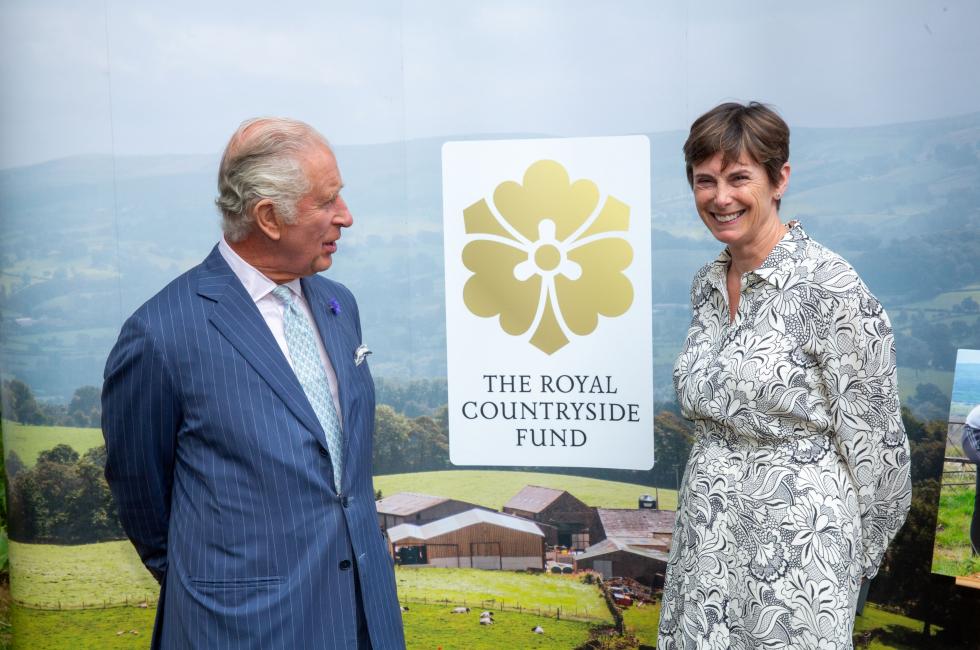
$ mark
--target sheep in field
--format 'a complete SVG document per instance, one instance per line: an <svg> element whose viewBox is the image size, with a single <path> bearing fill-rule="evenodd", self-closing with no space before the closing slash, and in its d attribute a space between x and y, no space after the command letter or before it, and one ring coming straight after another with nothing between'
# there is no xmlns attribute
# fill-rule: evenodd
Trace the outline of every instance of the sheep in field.
<svg viewBox="0 0 980 650"><path fill-rule="evenodd" d="M544 629L540 626L535 626L531 631L536 634L544 634Z"/></svg>
<svg viewBox="0 0 980 650"><path fill-rule="evenodd" d="M462 614L471 612L469 607L456 607L451 610L452 615L453 614Z"/></svg>

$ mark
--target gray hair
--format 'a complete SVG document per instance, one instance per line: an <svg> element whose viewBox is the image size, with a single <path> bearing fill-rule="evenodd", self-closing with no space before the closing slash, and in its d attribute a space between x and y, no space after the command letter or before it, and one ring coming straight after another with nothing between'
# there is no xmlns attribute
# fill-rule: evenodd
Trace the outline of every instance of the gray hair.
<svg viewBox="0 0 980 650"><path fill-rule="evenodd" d="M242 241L250 232L254 223L253 207L263 199L271 200L276 210L288 224L294 222L296 202L311 189L300 159L302 154L319 145L330 148L324 137L306 123L296 120L274 117L248 119L240 125L229 141L223 155L219 170L218 185L219 194L215 202L222 215L222 228L227 240L231 242Z"/></svg>

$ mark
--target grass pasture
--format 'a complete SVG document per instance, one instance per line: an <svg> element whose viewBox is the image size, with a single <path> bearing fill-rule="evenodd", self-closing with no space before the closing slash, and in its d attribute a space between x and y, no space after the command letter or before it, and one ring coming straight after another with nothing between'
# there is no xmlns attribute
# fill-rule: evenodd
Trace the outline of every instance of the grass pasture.
<svg viewBox="0 0 980 650"><path fill-rule="evenodd" d="M865 607L863 615L856 617L855 622L854 634L860 638L867 634L870 644L864 647L874 650L906 650L935 647L921 636L923 625L921 621L883 610L869 603ZM628 630L634 634L640 646L656 647L660 610L660 603L642 608L631 607L623 610L624 621ZM932 635L937 634L940 629L933 625Z"/></svg>
<svg viewBox="0 0 980 650"><path fill-rule="evenodd" d="M441 471L374 476L374 487L381 490L385 497L401 492L413 492L448 497L497 509L501 509L505 503L527 484L566 490L588 505L609 508L637 508L637 498L644 494L656 494L655 488L643 485L558 474L529 472L474 470L451 470ZM660 509L676 509L676 491L660 488Z"/></svg>
<svg viewBox="0 0 980 650"><path fill-rule="evenodd" d="M627 630L635 636L640 646L647 646L656 647L660 614L660 604L659 599L656 603L642 607L631 607L624 609L622 613Z"/></svg>
<svg viewBox="0 0 980 650"><path fill-rule="evenodd" d="M408 650L497 650L501 648L516 648L532 650L566 650L579 646L589 638L590 626L585 623L549 620L534 615L509 612L496 613L494 626L482 626L478 624L479 611L454 616L445 606L412 604L403 615ZM154 608L142 609L129 607L75 611L42 611L16 606L13 613L17 647L39 650L125 650L147 648L151 637L155 612ZM532 634L531 629L540 624L546 633L540 635Z"/></svg>
<svg viewBox="0 0 980 650"><path fill-rule="evenodd" d="M113 608L66 611L46 611L14 606L12 610L12 624L15 631L15 647L36 650L135 650L149 648L156 608L117 607Z"/></svg>
<svg viewBox="0 0 980 650"><path fill-rule="evenodd" d="M35 465L40 452L51 449L59 444L68 444L81 455L89 449L101 446L104 442L101 429L95 428L26 425L5 420L2 424L5 454L15 451L26 466L30 468Z"/></svg>
<svg viewBox="0 0 980 650"><path fill-rule="evenodd" d="M405 630L407 650L497 650L504 648L568 650L579 646L588 640L591 626L586 623L542 618L532 614L512 612L495 612L493 626L480 626L478 609L466 614L450 614L450 607L410 603L408 612L402 614ZM545 634L535 634L531 631L537 624L543 628Z"/></svg>
<svg viewBox="0 0 980 650"><path fill-rule="evenodd" d="M933 648L938 647L933 639L927 640L922 636L923 622L881 609L869 603L866 606L862 615L855 618L854 635L860 638L866 635L870 641L870 645L857 647L865 647L871 650L911 650L919 648ZM934 625L931 632L933 638L941 629Z"/></svg>
<svg viewBox="0 0 980 650"><path fill-rule="evenodd" d="M510 608L519 607L523 610L554 616L555 610L560 609L564 617L593 619L599 622L612 623L612 618L597 587L583 583L578 576L546 574L533 574L503 571L487 571L478 569L434 568L414 568L396 567L396 576L399 599L410 603L422 600L429 602L447 600L452 604L491 608L502 607Z"/></svg>
<svg viewBox="0 0 980 650"><path fill-rule="evenodd" d="M898 371L898 383L900 400L904 403L911 397L915 395L917 386L921 384L932 383L944 391L951 390L953 379L953 371L930 369L919 369L900 367Z"/></svg>
<svg viewBox="0 0 980 650"><path fill-rule="evenodd" d="M160 588L143 566L129 541L122 541L70 546L19 543L10 541L12 598L19 603L47 607L79 607L105 603L113 604L143 600L155 601Z"/></svg>
<svg viewBox="0 0 980 650"><path fill-rule="evenodd" d="M967 576L980 572L980 561L972 556L969 537L969 531L974 507L975 489L973 485L964 485L952 486L947 483L973 483L974 475L972 471L945 475L940 495L933 559L932 572L949 576ZM957 469L958 466L947 465L947 469Z"/></svg>

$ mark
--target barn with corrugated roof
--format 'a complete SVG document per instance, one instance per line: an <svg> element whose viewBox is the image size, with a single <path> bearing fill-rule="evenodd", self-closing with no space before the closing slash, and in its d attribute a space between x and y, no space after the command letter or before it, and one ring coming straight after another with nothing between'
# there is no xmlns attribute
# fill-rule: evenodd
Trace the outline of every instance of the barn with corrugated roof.
<svg viewBox="0 0 980 650"><path fill-rule="evenodd" d="M601 574L604 578L619 577L629 577L651 587L662 586L668 557L668 552L656 548L630 545L613 538L606 538L575 557L575 570L593 570Z"/></svg>
<svg viewBox="0 0 980 650"><path fill-rule="evenodd" d="M552 546L559 545L574 549L585 549L590 543L590 529L594 527L595 510L566 491L541 486L527 485L504 505L503 512L555 527L553 533L548 531L547 543Z"/></svg>
<svg viewBox="0 0 980 650"><path fill-rule="evenodd" d="M675 523L675 512L642 507L638 509L597 508L593 537L599 541L574 558L576 570L592 569L606 577L630 577L650 587L662 586Z"/></svg>
<svg viewBox="0 0 980 650"><path fill-rule="evenodd" d="M672 511L651 509L630 509L596 508L595 524L592 530L592 539L596 542L609 538L614 538L625 544L655 548L666 551L670 548L674 527L676 513Z"/></svg>
<svg viewBox="0 0 980 650"><path fill-rule="evenodd" d="M387 530L394 556L403 564L418 564L445 567L461 567L510 570L543 569L545 561L544 533L536 523L518 517L482 509L472 509L424 525L400 524Z"/></svg>
<svg viewBox="0 0 980 650"><path fill-rule="evenodd" d="M472 509L492 510L483 506L445 497L409 492L401 492L376 501L379 525L384 530L405 523L421 525Z"/></svg>

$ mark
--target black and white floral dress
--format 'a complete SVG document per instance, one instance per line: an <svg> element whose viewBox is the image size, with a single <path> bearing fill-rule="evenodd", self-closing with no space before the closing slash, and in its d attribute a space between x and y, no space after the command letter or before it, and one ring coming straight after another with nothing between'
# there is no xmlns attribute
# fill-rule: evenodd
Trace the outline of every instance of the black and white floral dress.
<svg viewBox="0 0 980 650"><path fill-rule="evenodd" d="M909 448L900 416L892 329L884 310L847 262L811 239L795 223L758 269L743 276L738 312L730 325L725 277L730 259L727 251L696 274L692 288L693 320L673 375L682 413L696 423L696 439L681 485L675 531L665 580L658 645L661 649L797 648L835 650L850 648L854 611L862 577L874 576L888 544L906 519L911 495Z"/></svg>

